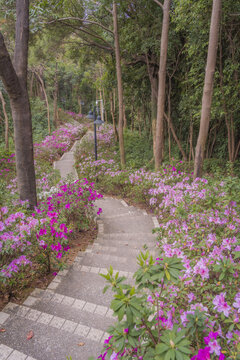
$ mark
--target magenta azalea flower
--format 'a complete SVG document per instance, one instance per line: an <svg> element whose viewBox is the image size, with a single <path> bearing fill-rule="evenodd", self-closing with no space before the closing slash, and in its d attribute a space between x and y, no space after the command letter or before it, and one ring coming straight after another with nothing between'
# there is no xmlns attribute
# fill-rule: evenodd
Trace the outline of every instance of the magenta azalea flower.
<svg viewBox="0 0 240 360"><path fill-rule="evenodd" d="M212 359L210 357L210 347L206 347L203 349L199 349L198 354L191 358L191 360L208 360Z"/></svg>

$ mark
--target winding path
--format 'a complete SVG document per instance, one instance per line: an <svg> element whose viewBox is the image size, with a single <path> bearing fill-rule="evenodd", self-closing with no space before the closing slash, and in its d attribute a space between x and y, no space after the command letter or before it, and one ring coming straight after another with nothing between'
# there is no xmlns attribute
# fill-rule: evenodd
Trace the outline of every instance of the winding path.
<svg viewBox="0 0 240 360"><path fill-rule="evenodd" d="M66 270L60 271L45 291L36 288L21 306L10 302L0 314L0 328L7 330L1 333L0 360L65 360L71 356L73 360L88 360L89 355L97 358L103 347L104 338L108 337L106 330L115 320L112 315L112 311L109 307L112 297L111 290L103 294L102 291L106 283L99 273L106 273L110 265L122 275L126 276L131 284L133 280L133 274L137 268L136 256L145 243L151 251L155 254L155 237L152 233L152 228L158 225L156 218L149 215L144 211L128 205L122 200L106 197L97 201L97 206L102 208L103 212L98 222L98 236L93 245L89 246L85 252L80 252L76 258L73 265ZM74 161L73 154L74 147L70 152L66 153L57 164L63 178L69 173L75 175L73 165ZM27 340L26 336L31 329L34 333L33 339Z"/></svg>

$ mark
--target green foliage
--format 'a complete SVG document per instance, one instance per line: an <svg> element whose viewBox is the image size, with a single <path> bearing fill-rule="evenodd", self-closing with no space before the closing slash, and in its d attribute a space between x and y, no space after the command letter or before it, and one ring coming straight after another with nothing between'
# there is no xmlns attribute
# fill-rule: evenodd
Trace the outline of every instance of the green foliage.
<svg viewBox="0 0 240 360"><path fill-rule="evenodd" d="M132 168L151 167L150 161L151 161L153 157L152 152L152 140L145 132L141 135L136 131L125 130L124 135L124 144L126 155L126 162L128 166Z"/></svg>

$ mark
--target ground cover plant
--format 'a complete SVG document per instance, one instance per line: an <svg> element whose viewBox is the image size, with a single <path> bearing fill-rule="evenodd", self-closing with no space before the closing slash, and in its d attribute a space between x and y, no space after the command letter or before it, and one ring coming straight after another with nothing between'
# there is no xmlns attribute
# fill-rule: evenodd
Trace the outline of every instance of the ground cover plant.
<svg viewBox="0 0 240 360"><path fill-rule="evenodd" d="M135 274L136 285L132 287L125 283L124 278L115 277L111 268L105 277L114 293L111 306L118 320L115 326L109 329L110 337L105 340L104 350L98 358L103 360L136 359L146 360L189 359L240 359L240 284L239 280L240 264L240 204L239 200L240 180L231 176L198 178L194 180L192 174L183 171L184 165L181 161L174 164L164 166L157 174L143 168L136 170L129 168L121 169L116 158L112 130L107 127L99 129L99 160L94 161L91 153L87 158L79 153L76 158L79 162L78 170L80 177L86 176L91 181L96 181L99 189L127 197L133 197L146 204L156 215L160 225L157 231L157 241L156 245L159 249L159 257L155 259L143 252L138 257L139 270Z"/></svg>
<svg viewBox="0 0 240 360"><path fill-rule="evenodd" d="M39 273L48 273L58 270L63 266L63 259L69 248L69 240L75 230L81 231L87 229L93 225L93 203L100 195L95 191L93 183L89 183L86 179L66 183L58 182L60 178L55 176L52 167L52 162L58 159L65 151L69 150L75 140L81 137L85 132L85 127L81 125L64 124L40 143L35 145L35 160L39 200L37 208L33 211L28 210L28 202L18 201L17 184L14 171L14 154L2 159L2 182L5 193L7 200L0 208L0 287L1 293L12 297L15 291L25 287ZM7 163L11 166L11 171L3 170Z"/></svg>

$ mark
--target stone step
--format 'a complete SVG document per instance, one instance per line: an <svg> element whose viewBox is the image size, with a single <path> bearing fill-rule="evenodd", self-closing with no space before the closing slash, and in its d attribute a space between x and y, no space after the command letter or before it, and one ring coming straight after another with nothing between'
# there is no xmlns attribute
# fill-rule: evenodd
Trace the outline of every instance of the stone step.
<svg viewBox="0 0 240 360"><path fill-rule="evenodd" d="M136 234L136 230L137 232L148 233L146 234L151 233L152 229L154 228L154 224L152 218L147 216L141 215L137 215L139 216L124 217L120 217L116 219L104 219L104 234L121 233L132 233Z"/></svg>
<svg viewBox="0 0 240 360"><path fill-rule="evenodd" d="M86 253L81 262L82 265L97 267L104 267L108 268L111 266L115 269L126 271L134 272L138 269L136 256L135 258L119 256L107 254L90 253Z"/></svg>
<svg viewBox="0 0 240 360"><path fill-rule="evenodd" d="M123 240L125 241L138 240L142 242L145 241L146 243L149 242L153 241L156 243L157 236L151 232L151 231L147 233L139 231L135 231L135 233L129 232L123 232L121 233L117 232L105 233L105 224L103 224L103 233L98 235L98 237L110 240L114 239L115 240Z"/></svg>
<svg viewBox="0 0 240 360"><path fill-rule="evenodd" d="M1 335L1 341L4 346L3 350L10 353L10 358L3 355L3 359L20 360L30 360L32 358L38 360L66 360L67 356L72 356L73 360L77 359L86 360L91 356L95 356L101 353L102 343L108 336L104 331L67 320L62 317L53 316L52 319L48 318L49 314L25 307L17 305L15 309L16 313L11 315L4 324L5 331ZM30 330L33 331L34 336L29 340L27 340L27 335ZM10 349L15 349L11 354ZM10 348L9 351L6 346Z"/></svg>
<svg viewBox="0 0 240 360"><path fill-rule="evenodd" d="M31 307L41 311L46 311L47 307L52 306L52 307L57 306L61 304L65 309L64 313L67 312L69 317L74 316L74 321L78 318L75 318L76 314L80 321L87 317L89 322L89 315L99 316L100 321L106 321L109 319L114 319L113 312L110 307L88 302L81 299L67 296L61 294L56 291L50 290L48 289L44 290L36 288L31 294L24 302L23 305ZM108 327L111 323L111 320L107 325ZM101 323L100 329L102 325Z"/></svg>
<svg viewBox="0 0 240 360"><path fill-rule="evenodd" d="M129 207L124 200L121 200L113 198L107 197L103 197L105 198L99 199L96 202L96 206L102 208L104 216L111 216L124 214L128 214L130 212L129 211L134 213L137 214L141 214L146 213L139 209L131 206Z"/></svg>
<svg viewBox="0 0 240 360"><path fill-rule="evenodd" d="M68 152L64 154L62 155L64 156L62 156L60 161L62 162L63 161L67 161L65 160L69 161L69 160L73 162L71 163L74 163L74 159L73 154L72 152Z"/></svg>
<svg viewBox="0 0 240 360"><path fill-rule="evenodd" d="M0 360L36 360L36 359L23 353L13 349L13 348L7 346L3 344L0 344Z"/></svg>
<svg viewBox="0 0 240 360"><path fill-rule="evenodd" d="M99 243L95 243L92 245L88 246L88 247L85 252L87 253L98 254L103 254L116 255L120 257L125 257L125 256L133 258L135 258L139 255L141 251L145 253L146 249L142 246L143 247L137 246L133 247L129 247L125 245L121 246L117 243L116 246L105 245ZM152 256L156 258L159 252L156 248L152 248L148 250Z"/></svg>
<svg viewBox="0 0 240 360"><path fill-rule="evenodd" d="M73 266L69 270L66 276L59 281L59 277L57 277L49 284L48 289L53 290L58 293L66 296L92 303L96 303L98 305L107 306L109 307L113 296L112 292L108 291L103 295L103 290L107 283L103 277L99 275L100 273L107 274L107 268L88 266L83 265L79 262L75 262ZM131 272L122 271L118 273L122 276L126 276L127 278L126 283L133 284L133 273ZM114 275L117 271L115 269Z"/></svg>
<svg viewBox="0 0 240 360"><path fill-rule="evenodd" d="M91 340L99 342L101 341L100 335L107 331L108 327L113 324L115 320L112 316L112 312L106 307L100 307L93 303L85 302L58 294L51 294L47 290L41 299L30 296L27 298L23 305L18 305L10 302L4 309L4 313L11 316L5 321L5 325L14 316L20 317L48 326L72 333L80 334L81 329L83 331L82 335L90 338L93 332L99 334L98 338ZM108 316L100 315L105 312L109 311ZM25 304L30 304L30 306L24 305ZM82 307L83 305L83 309L79 309Z"/></svg>

